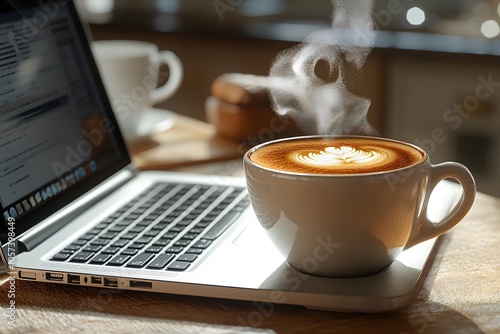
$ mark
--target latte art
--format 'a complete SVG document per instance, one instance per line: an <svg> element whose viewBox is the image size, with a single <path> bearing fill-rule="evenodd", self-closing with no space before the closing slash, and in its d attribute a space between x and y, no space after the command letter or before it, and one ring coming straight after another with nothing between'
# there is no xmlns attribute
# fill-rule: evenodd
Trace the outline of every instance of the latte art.
<svg viewBox="0 0 500 334"><path fill-rule="evenodd" d="M288 140L263 146L251 154L251 160L265 167L289 172L311 174L353 174L378 172L403 168L417 163L423 159L423 153L413 147L394 141L371 138L351 137L330 138L311 138Z"/></svg>
<svg viewBox="0 0 500 334"><path fill-rule="evenodd" d="M367 151L347 146L338 147L326 147L325 149L318 152L295 152L291 154L290 158L298 163L310 166L326 166L344 164L364 164L377 163L377 162L387 158L390 152L384 152L383 150L375 148L373 150Z"/></svg>

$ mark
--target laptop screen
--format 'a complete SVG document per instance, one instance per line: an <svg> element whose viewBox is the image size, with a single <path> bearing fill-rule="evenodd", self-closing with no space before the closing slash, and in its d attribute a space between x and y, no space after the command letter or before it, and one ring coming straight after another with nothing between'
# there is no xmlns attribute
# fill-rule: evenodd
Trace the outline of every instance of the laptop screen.
<svg viewBox="0 0 500 334"><path fill-rule="evenodd" d="M130 160L92 57L88 42L71 1L8 1L0 4L0 206L4 231L9 221L15 219L17 233L21 232L65 205L129 164Z"/></svg>

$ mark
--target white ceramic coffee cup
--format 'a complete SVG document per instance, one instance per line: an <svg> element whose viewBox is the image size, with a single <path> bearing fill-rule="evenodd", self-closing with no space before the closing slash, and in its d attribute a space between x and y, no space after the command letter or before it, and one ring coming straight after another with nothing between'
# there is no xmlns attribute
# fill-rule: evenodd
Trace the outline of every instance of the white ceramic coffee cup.
<svg viewBox="0 0 500 334"><path fill-rule="evenodd" d="M444 233L460 222L472 205L475 197L475 181L466 167L458 163L450 162L434 165L430 163L428 154L416 146L403 143L421 151L423 158L419 163L401 169L362 174L307 174L282 171L263 167L251 160L252 153L267 145L277 142L285 142L297 138L289 138L262 144L248 151L243 158L248 191L256 216L273 242L293 268L309 274L328 277L359 277L379 272L391 264L403 250ZM427 208L432 191L442 179L455 179L461 184L463 191L462 197L451 211L440 222L431 222L427 216ZM385 141L389 139L369 137L358 137Z"/></svg>
<svg viewBox="0 0 500 334"><path fill-rule="evenodd" d="M183 76L183 66L181 61L172 51L159 50L158 46L149 42L128 40L105 40L92 42L92 50L109 98L112 105L121 130L127 139L132 140L138 136L138 125L144 115L153 105L168 100L176 93L182 82ZM164 85L158 86L161 65L168 65L169 73L168 81Z"/></svg>

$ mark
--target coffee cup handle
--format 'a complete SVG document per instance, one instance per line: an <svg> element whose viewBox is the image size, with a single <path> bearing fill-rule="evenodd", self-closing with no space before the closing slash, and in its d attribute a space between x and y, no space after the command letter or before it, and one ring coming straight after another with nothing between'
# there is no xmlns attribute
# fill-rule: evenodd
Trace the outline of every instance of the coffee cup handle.
<svg viewBox="0 0 500 334"><path fill-rule="evenodd" d="M183 78L183 66L182 62L178 56L174 53L170 51L160 51L158 57L158 62L157 64L158 68L161 64L166 64L169 69L169 77L167 82L163 85L155 89L150 92L150 98L153 104L155 104L166 100L172 97L176 93L182 82Z"/></svg>
<svg viewBox="0 0 500 334"><path fill-rule="evenodd" d="M429 179L423 199L423 203L414 227L407 243L404 249L407 249L425 241L443 234L448 231L461 221L470 209L474 201L476 192L475 182L469 170L461 164L453 162L447 162L436 165L431 165ZM460 199L447 215L438 222L434 222L430 221L427 214L430 196L437 184L445 179L455 179L461 184L462 192Z"/></svg>

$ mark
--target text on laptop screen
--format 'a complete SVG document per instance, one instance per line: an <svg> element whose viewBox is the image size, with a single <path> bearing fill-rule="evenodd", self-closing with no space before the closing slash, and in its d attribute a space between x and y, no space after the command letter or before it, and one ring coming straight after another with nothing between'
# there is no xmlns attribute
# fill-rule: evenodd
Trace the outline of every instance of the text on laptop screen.
<svg viewBox="0 0 500 334"><path fill-rule="evenodd" d="M106 110L101 90L95 85L95 64L89 65L88 46L78 34L78 30L68 6L53 1L51 7L45 7L41 1L37 6L18 8L2 8L0 15L0 202L4 222L10 217L15 218L27 215L38 207L48 203L79 183L111 165L121 158L120 143L114 135L116 123Z"/></svg>

